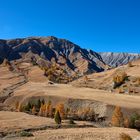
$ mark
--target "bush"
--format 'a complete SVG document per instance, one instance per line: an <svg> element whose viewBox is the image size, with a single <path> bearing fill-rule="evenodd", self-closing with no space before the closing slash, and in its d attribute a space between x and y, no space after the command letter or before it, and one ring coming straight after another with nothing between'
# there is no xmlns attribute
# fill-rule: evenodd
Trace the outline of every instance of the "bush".
<svg viewBox="0 0 140 140"><path fill-rule="evenodd" d="M114 87L113 86L114 89L122 85L126 79L127 78L127 74L124 72L120 72L116 74L115 74L114 78L113 76Z"/></svg>
<svg viewBox="0 0 140 140"><path fill-rule="evenodd" d="M36 109L40 109L41 105L41 103L40 99L38 99L36 107L38 108Z"/></svg>
<svg viewBox="0 0 140 140"><path fill-rule="evenodd" d="M20 137L29 137L33 136L33 134L29 132L25 131L21 131L23 132L20 132Z"/></svg>
<svg viewBox="0 0 140 140"><path fill-rule="evenodd" d="M69 124L75 124L74 120L72 118L69 120Z"/></svg>
<svg viewBox="0 0 140 140"><path fill-rule="evenodd" d="M78 116L80 120L93 121L95 116L95 113L93 109L88 107L84 107L86 108L79 109L77 113Z"/></svg>
<svg viewBox="0 0 140 140"><path fill-rule="evenodd" d="M130 120L126 117L125 116L124 123L124 127L129 128L130 126Z"/></svg>
<svg viewBox="0 0 140 140"><path fill-rule="evenodd" d="M29 101L28 103L25 107L25 109L24 107L25 111L31 111L32 107L31 103Z"/></svg>
<svg viewBox="0 0 140 140"><path fill-rule="evenodd" d="M131 128L137 128L135 124L136 121L139 120L140 120L140 115L138 113L134 113L130 118L130 124Z"/></svg>
<svg viewBox="0 0 140 140"><path fill-rule="evenodd" d="M120 140L132 140L132 139L128 134L122 133L120 135Z"/></svg>
<svg viewBox="0 0 140 140"><path fill-rule="evenodd" d="M19 111L19 107L20 107L19 101L18 101L15 103L15 107L16 111Z"/></svg>
<svg viewBox="0 0 140 140"><path fill-rule="evenodd" d="M129 62L128 65L128 67L133 67L132 62Z"/></svg>
<svg viewBox="0 0 140 140"><path fill-rule="evenodd" d="M31 111L34 116L36 113L36 107L34 105Z"/></svg>
<svg viewBox="0 0 140 140"><path fill-rule="evenodd" d="M56 123L59 124L61 124L61 118L60 114L58 110L56 110L54 118Z"/></svg>
<svg viewBox="0 0 140 140"><path fill-rule="evenodd" d="M137 80L137 84L140 85L140 77L138 77Z"/></svg>

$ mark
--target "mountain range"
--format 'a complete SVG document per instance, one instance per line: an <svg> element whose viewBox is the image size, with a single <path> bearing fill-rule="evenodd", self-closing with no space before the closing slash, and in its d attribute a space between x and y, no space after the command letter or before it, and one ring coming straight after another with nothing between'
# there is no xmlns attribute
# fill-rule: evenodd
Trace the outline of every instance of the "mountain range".
<svg viewBox="0 0 140 140"><path fill-rule="evenodd" d="M140 54L136 53L117 53L107 52L103 52L98 54L102 55L101 56L104 62L110 66L113 67L121 66L122 65L127 64L127 63L140 58Z"/></svg>
<svg viewBox="0 0 140 140"><path fill-rule="evenodd" d="M82 74L87 73L99 72L103 71L109 67L109 66L114 67L122 65L127 63L130 61L140 58L140 54L119 53L98 53L94 51L81 48L81 47L65 39L60 39L53 36L48 36L50 37L35 37L21 38L6 40L0 39L0 61L1 63L4 59L8 59L10 61L20 59L26 59L30 60L33 59L40 65L43 63L48 64L55 63L71 73L74 72L78 72Z"/></svg>

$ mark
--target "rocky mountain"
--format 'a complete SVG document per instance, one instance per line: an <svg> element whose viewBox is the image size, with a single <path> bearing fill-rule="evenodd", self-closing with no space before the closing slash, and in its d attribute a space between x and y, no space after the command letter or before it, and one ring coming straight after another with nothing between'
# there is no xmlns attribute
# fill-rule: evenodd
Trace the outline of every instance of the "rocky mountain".
<svg viewBox="0 0 140 140"><path fill-rule="evenodd" d="M23 38L8 40L0 40L0 61L1 61L6 58L10 61L18 59L32 59L41 65L43 62L43 64L50 63L55 63L60 66L63 67L70 72L88 73L97 72L103 71L106 67L106 65L99 54L91 50L82 49L77 45L67 40L63 39L59 39L55 37L51 36L49 37L35 37Z"/></svg>
<svg viewBox="0 0 140 140"><path fill-rule="evenodd" d="M115 67L123 65L128 63L129 62L137 59L140 58L140 54L134 53L119 53L105 52L101 52L103 53L99 53L106 64L107 64L112 67Z"/></svg>

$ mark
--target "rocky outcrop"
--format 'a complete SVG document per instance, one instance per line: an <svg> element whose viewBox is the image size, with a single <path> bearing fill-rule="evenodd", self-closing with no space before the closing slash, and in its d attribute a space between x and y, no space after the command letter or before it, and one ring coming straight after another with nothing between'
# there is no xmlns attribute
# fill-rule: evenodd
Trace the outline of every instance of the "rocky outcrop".
<svg viewBox="0 0 140 140"><path fill-rule="evenodd" d="M62 67L64 67L66 71L72 72L72 71L81 73L87 73L98 72L103 71L106 67L105 63L104 62L99 54L91 50L88 51L88 50L80 48L79 46L67 40L63 39L59 39L55 37L51 36L49 37L43 37L45 38L39 37L33 37L20 39L6 40L0 40L0 58L3 59L5 58L9 60L14 60L22 58L34 58L38 59L36 60L37 62L40 58L44 60L49 63L55 62L56 63Z"/></svg>
<svg viewBox="0 0 140 140"><path fill-rule="evenodd" d="M106 52L102 52L104 53L99 53L106 64L107 64L112 67L115 67L123 65L128 63L129 62L137 59L140 58L140 54L134 53L118 53Z"/></svg>

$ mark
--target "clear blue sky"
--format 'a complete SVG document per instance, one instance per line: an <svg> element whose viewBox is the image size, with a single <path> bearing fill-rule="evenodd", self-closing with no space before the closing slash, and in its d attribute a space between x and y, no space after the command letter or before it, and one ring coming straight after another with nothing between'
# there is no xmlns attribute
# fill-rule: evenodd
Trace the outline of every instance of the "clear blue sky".
<svg viewBox="0 0 140 140"><path fill-rule="evenodd" d="M60 38L64 38L70 40L84 48L91 49L95 51L99 51L127 52L140 52L140 0L0 0L0 38L3 39L15 38L33 36L48 36L52 35Z"/></svg>

